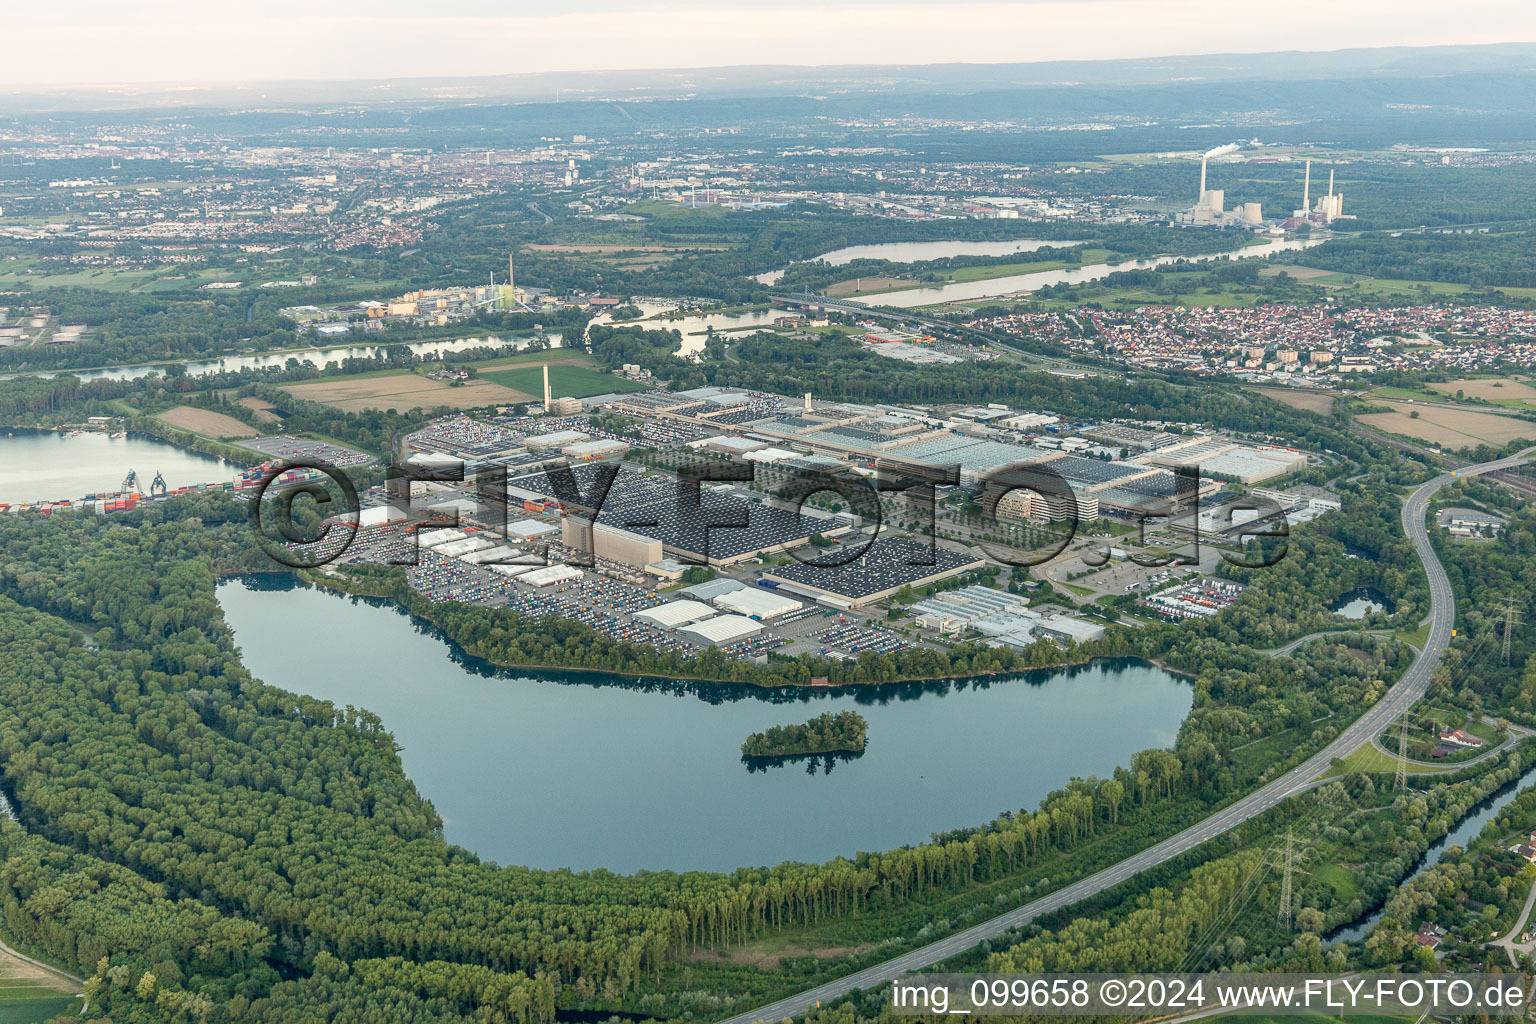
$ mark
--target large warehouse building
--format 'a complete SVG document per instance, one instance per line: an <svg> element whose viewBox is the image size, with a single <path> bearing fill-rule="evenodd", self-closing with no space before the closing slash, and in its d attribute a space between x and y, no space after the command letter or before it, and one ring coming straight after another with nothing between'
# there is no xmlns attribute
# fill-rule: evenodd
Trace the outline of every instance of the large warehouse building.
<svg viewBox="0 0 1536 1024"><path fill-rule="evenodd" d="M763 628L760 623L744 616L726 614L713 617L679 628L676 635L700 646L724 646L759 634Z"/></svg>
<svg viewBox="0 0 1536 1024"><path fill-rule="evenodd" d="M675 630L683 626L698 622L716 615L716 610L701 602L688 600L679 600L634 613L633 619L667 630Z"/></svg>
<svg viewBox="0 0 1536 1024"><path fill-rule="evenodd" d="M660 540L600 523L593 524L591 520L572 515L562 521L562 541L567 547L636 568L643 568L664 558L663 546Z"/></svg>
<svg viewBox="0 0 1536 1024"><path fill-rule="evenodd" d="M801 609L804 605L786 595L753 588L742 588L721 594L712 600L713 605L723 611L765 622Z"/></svg>
<svg viewBox="0 0 1536 1024"><path fill-rule="evenodd" d="M817 524L795 512L704 488L669 477L645 475L626 469L618 472L600 503L597 524L660 542L665 554L691 563L721 566L804 546ZM508 492L510 499L548 501L558 495L547 473L537 473L509 482ZM571 468L579 494L595 501L597 466L585 463Z"/></svg>

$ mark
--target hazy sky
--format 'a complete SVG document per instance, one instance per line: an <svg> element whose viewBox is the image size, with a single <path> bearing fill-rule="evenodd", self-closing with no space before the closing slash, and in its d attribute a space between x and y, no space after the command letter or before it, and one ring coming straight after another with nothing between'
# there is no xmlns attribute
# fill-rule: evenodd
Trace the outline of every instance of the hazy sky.
<svg viewBox="0 0 1536 1024"><path fill-rule="evenodd" d="M1029 61L1402 45L1467 44L1536 40L1536 4L1526 0L1029 0L1022 2L875 2L871 0L544 0L239 0L12 0L0 31L6 40L0 82L10 85L413 77L602 69L697 67L766 63L803 65Z"/></svg>

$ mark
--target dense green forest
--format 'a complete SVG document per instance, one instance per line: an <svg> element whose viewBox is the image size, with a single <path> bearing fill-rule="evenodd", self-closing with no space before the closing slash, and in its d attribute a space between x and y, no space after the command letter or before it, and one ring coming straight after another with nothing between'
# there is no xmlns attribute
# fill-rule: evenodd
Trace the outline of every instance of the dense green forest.
<svg viewBox="0 0 1536 1024"><path fill-rule="evenodd" d="M1058 884L1190 822L1328 736L1361 709L1407 663L1400 649L1374 637L1305 653L1286 664L1216 638L1154 626L1170 664L1195 674L1196 708L1173 751L1147 750L1106 780L1076 780L1035 811L1021 810L913 849L722 875L657 873L630 878L494 867L442 842L435 813L404 777L390 737L370 714L291 695L256 682L241 666L212 592L216 574L260 568L237 505L215 496L181 499L125 516L6 517L0 521L1 744L4 786L20 825L1 834L14 866L30 862L5 906L11 932L91 976L102 1007L118 1021L157 1020L163 1006L220 1019L305 1020L320 1007L397 1008L401 1018L545 1020L555 1004L679 1008L679 989L707 984L713 1010L748 1003L799 976L715 968L706 983L678 960L689 949L737 943L766 932L832 924L911 943L935 899L985 913L992 883ZM551 660L579 665L591 642L578 623L526 622L502 610L445 604L426 610L470 651L541 639ZM1295 590L1250 586L1276 622L1291 616ZM1235 749L1250 739L1303 725L1298 740L1277 750ZM211 917L230 922L226 946L212 951L180 936L205 933ZM87 899L74 877L123 891L119 901ZM140 923L119 933L99 915L120 915ZM460 992L496 993L491 1005L453 999ZM1105 652L1133 648L1118 631Z"/></svg>
<svg viewBox="0 0 1536 1024"><path fill-rule="evenodd" d="M1474 288L1536 288L1536 230L1527 229L1503 230L1490 233L1447 230L1398 234L1375 233L1334 239L1295 255L1294 263L1338 272L1367 276L1464 284Z"/></svg>
<svg viewBox="0 0 1536 1024"><path fill-rule="evenodd" d="M867 721L855 711L824 712L802 724L772 727L766 731L750 734L740 747L743 757L783 757L836 752L862 752L866 747Z"/></svg>
<svg viewBox="0 0 1536 1024"><path fill-rule="evenodd" d="M0 348L0 370L15 372L88 368L129 364L208 360L230 355L301 349L316 339L298 336L294 323L278 315L279 308L308 303L334 303L365 298L389 298L407 288L406 284L383 287L328 289L256 289L210 293L218 298L190 298L174 293L122 293L75 287L49 290L36 296L36 301L51 308L61 322L86 324L91 330L71 345L29 345ZM536 313L487 310L466 320L443 326L395 324L327 340L328 345L391 346L414 341L446 340L533 331L537 326L552 331L580 331L590 314L578 309L555 309Z"/></svg>

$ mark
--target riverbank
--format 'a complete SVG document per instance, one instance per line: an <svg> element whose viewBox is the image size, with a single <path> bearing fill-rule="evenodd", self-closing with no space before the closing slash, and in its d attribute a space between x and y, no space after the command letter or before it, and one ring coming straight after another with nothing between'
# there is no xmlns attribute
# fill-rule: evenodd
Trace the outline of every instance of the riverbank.
<svg viewBox="0 0 1536 1024"><path fill-rule="evenodd" d="M972 828L1045 799L1069 777L1106 779L1144 750L1171 748L1194 700L1191 685L1144 664L1131 661L983 679L836 687L762 687L731 681L677 680L592 671L583 644L571 642L567 661L581 669L543 668L533 672L491 665L390 601L355 599L270 575L219 584L216 597L247 669L265 684L343 707L366 708L391 733L406 774L439 811L447 839L499 863L582 870L732 870L790 860L811 862L922 843L933 833ZM740 754L742 737L828 710L864 715L872 742L859 757L821 757L763 772ZM1021 725L1051 720L1054 731L1020 746ZM1091 728L1095 743L1080 742Z"/></svg>
<svg viewBox="0 0 1536 1024"><path fill-rule="evenodd" d="M1018 664L962 673L904 674L898 678L836 678L847 663L827 661L807 671L804 678L786 678L781 675L765 675L765 671L775 665L789 666L789 661L770 662L766 667L720 656L719 663L732 674L714 674L703 664L698 672L650 669L618 665L593 668L545 661L526 661L497 657L493 651L457 635L443 615L433 613L444 606L408 589L403 596L398 583L390 578L361 579L324 567L294 572L275 570L269 575L290 575L314 586L350 596L392 602L417 621L436 628L467 653L499 668L529 672L552 671L610 675L640 680L658 680L754 686L769 689L877 687L897 685L981 680L1031 673L1046 673L1120 660L1137 661L1192 682L1195 675L1133 651L1093 651L1061 650L1061 657L1043 663ZM231 573L227 579L247 574Z"/></svg>
<svg viewBox="0 0 1536 1024"><path fill-rule="evenodd" d="M80 429L67 424L7 424L0 427L0 506L11 512L46 510L49 514L74 509L108 513L127 509L115 500L137 495L135 502L161 497L151 493L153 481L160 480L168 493L229 491L240 469L257 461L254 453L213 445L202 445L164 436L158 429L142 429L137 417L120 419L112 429Z"/></svg>

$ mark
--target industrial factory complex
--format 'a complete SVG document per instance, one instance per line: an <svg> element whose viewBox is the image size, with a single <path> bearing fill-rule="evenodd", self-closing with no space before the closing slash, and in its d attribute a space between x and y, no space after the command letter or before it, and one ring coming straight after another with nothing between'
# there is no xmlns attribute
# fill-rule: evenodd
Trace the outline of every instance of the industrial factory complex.
<svg viewBox="0 0 1536 1024"><path fill-rule="evenodd" d="M1227 197L1224 189L1207 188L1209 160L1238 152L1241 147L1235 143L1208 150L1201 158L1199 187L1195 204L1175 217L1176 223L1189 226L1226 226L1278 232L1293 231L1307 224L1326 226L1344 217L1342 193L1335 192L1333 170L1329 172L1328 192L1311 201L1311 160L1305 161L1301 186L1301 205L1284 217L1266 219L1261 203L1251 201L1239 202L1230 209L1226 207Z"/></svg>
<svg viewBox="0 0 1536 1024"><path fill-rule="evenodd" d="M370 492L349 560L411 563L411 584L433 599L467 601L574 618L615 637L686 652L713 647L744 659L803 654L843 656L970 641L1015 647L1090 642L1105 629L1102 607L1090 601L1080 605L1042 583L1117 559L1129 571L1120 524L1169 523L1165 549L1185 543L1183 521L1220 534L1208 510L1255 484L1279 482L1320 457L1267 441L1207 435L1179 425L1075 421L1044 410L985 407L856 406L728 388L595 395L520 416L445 417L404 439L411 479ZM1023 544L1080 536L1059 565L1028 571L1000 561L982 539L1003 535ZM1147 619L1200 615L1204 590L1183 604L1171 603L1165 587L1186 585L1166 568L1145 581L1165 588L1155 603L1144 600ZM1317 514L1314 497L1270 488L1301 517ZM1118 545L1096 560L1085 546L1113 534ZM1135 588L1110 573L1105 592L1126 594ZM613 434L615 421L635 425Z"/></svg>

